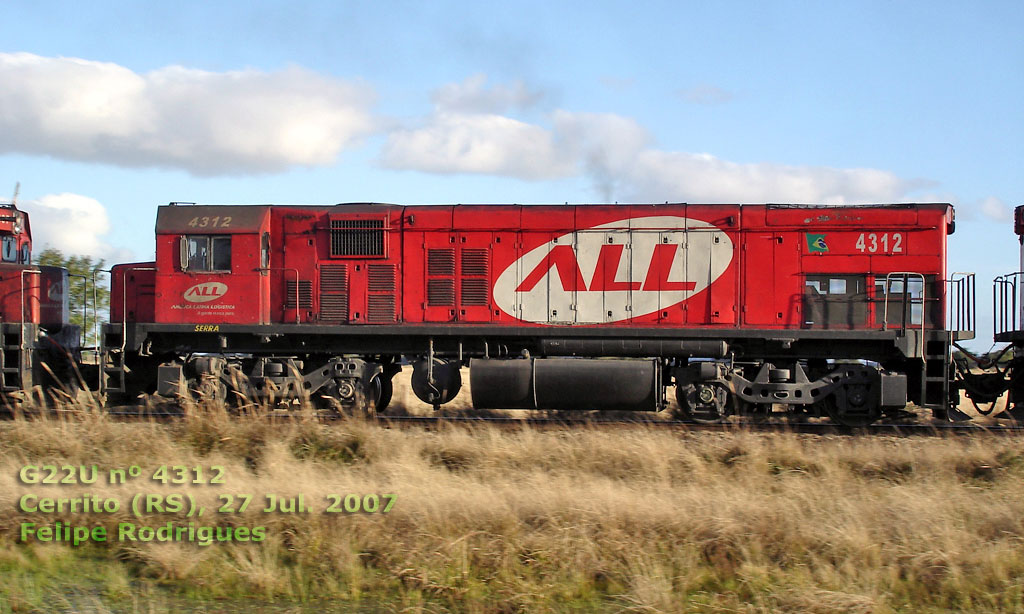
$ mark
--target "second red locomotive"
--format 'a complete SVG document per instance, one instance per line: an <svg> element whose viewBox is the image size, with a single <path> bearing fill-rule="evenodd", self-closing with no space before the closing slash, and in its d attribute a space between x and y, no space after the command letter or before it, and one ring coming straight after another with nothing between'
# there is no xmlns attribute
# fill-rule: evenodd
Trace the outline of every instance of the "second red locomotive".
<svg viewBox="0 0 1024 614"><path fill-rule="evenodd" d="M79 359L79 327L70 323L69 294L69 272L61 267L32 265L32 238L28 215L11 203L0 204L0 392L6 395L32 390L37 387L62 385L67 389L76 385L75 367Z"/></svg>
<svg viewBox="0 0 1024 614"><path fill-rule="evenodd" d="M674 384L681 412L695 419L717 420L734 413L763 415L773 410L826 415L846 424L865 424L912 401L945 417L955 393L948 378L952 343L974 337L968 308L973 279L946 275L946 235L953 230L953 210L947 203L841 207L781 205L488 205L410 206L359 203L330 206L204 206L173 204L158 209L156 262L116 265L111 276L111 321L102 332L109 392L177 394L187 390L222 399L303 399L340 408L383 408L390 397L391 379L406 360L413 364L413 389L423 401L438 406L453 399L461 386L460 367L469 366L473 404L480 408L661 410L667 386Z"/></svg>

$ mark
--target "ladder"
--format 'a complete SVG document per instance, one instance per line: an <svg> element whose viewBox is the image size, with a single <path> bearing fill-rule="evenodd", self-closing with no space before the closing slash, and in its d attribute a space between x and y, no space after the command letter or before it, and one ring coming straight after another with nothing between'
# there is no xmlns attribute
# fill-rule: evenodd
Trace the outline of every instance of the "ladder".
<svg viewBox="0 0 1024 614"><path fill-rule="evenodd" d="M113 392L122 393L126 391L126 375L125 352L120 340L115 346L108 345L108 336L104 333L101 348L100 361L101 365L100 374L100 390L104 392Z"/></svg>
<svg viewBox="0 0 1024 614"><path fill-rule="evenodd" d="M943 338L935 338L924 341L925 352L923 356L921 384L921 405L929 409L946 411L949 407L950 380L949 371L952 360L952 331L933 331L936 336L941 334Z"/></svg>
<svg viewBox="0 0 1024 614"><path fill-rule="evenodd" d="M26 382L25 378L31 380L31 377L26 378L26 357L28 353L22 346L23 335L22 324L0 324L0 392L13 392L23 390L27 386L31 386L31 381Z"/></svg>

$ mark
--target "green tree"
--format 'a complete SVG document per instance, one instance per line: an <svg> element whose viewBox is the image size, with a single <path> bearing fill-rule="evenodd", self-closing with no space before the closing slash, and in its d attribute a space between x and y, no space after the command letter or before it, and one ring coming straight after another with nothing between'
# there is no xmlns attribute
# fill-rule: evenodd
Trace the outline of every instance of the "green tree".
<svg viewBox="0 0 1024 614"><path fill-rule="evenodd" d="M70 319L71 323L80 326L85 336L85 345L97 345L97 339L95 334L97 318L100 324L106 321L109 311L109 301L108 274L103 272L105 263L103 259L94 260L89 256L72 255L67 257L57 248L47 248L35 256L35 264L39 265L65 267L69 272L69 285Z"/></svg>

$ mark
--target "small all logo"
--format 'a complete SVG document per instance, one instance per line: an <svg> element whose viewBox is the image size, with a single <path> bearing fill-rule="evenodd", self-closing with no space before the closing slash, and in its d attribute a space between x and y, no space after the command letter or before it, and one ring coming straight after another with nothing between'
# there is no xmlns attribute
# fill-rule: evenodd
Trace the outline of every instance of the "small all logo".
<svg viewBox="0 0 1024 614"><path fill-rule="evenodd" d="M48 299L53 302L59 302L63 300L64 296L64 291L62 283L58 282L59 283L53 283L49 288L47 294Z"/></svg>
<svg viewBox="0 0 1024 614"><path fill-rule="evenodd" d="M806 233L806 239L809 253L824 253L829 252L829 248L826 242L826 234L818 234Z"/></svg>
<svg viewBox="0 0 1024 614"><path fill-rule="evenodd" d="M221 298L228 292L228 285L218 282L204 282L192 286L185 290L183 296L186 301L194 303L200 303L209 302Z"/></svg>

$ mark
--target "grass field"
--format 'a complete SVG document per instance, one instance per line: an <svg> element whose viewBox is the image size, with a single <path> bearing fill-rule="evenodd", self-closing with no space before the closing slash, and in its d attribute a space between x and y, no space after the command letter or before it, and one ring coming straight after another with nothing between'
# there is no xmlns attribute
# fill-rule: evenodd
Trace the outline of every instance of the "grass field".
<svg viewBox="0 0 1024 614"><path fill-rule="evenodd" d="M232 418L207 407L183 421L168 424L120 423L92 414L63 420L0 422L0 611L259 611L255 604L277 603L269 611L477 612L614 611L649 612L1024 612L1024 442L1016 438L855 438L747 433L683 435L641 427L606 430L389 429L356 420L333 425ZM74 546L21 540L21 523L53 524L56 519L116 534L119 523L265 528L264 541L212 544L111 541ZM86 493L123 502L116 513L29 513L17 509L24 493L73 499ZM190 493L208 512L200 518L174 513L133 516L127 505L135 493ZM98 466L102 478L92 485L22 484L21 467L46 464ZM223 466L224 485L165 485L147 478L160 465ZM389 513L322 513L332 494L395 494ZM269 492L286 498L302 493L314 512L288 514L260 512ZM216 513L224 493L255 495L245 514ZM141 467L143 475L121 486L105 483L109 468Z"/></svg>

